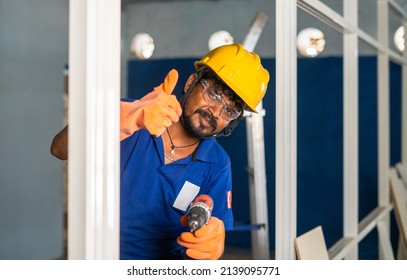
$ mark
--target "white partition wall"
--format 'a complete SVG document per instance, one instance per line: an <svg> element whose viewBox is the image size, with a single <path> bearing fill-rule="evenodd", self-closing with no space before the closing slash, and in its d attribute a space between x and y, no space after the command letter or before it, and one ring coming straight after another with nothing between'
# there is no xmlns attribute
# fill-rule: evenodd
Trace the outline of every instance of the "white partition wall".
<svg viewBox="0 0 407 280"><path fill-rule="evenodd" d="M407 51L402 55L389 48L389 26L390 10L400 15L407 28L407 16L394 0L376 0L378 15L378 35L376 39L360 28L358 22L358 11L362 0L343 0L343 16L318 0L276 0L276 159L276 203L276 222L275 259L295 259L294 240L297 235L297 54L296 46L297 26L297 12L298 7L341 33L343 37L343 193L343 236L328 250L330 259L359 259L358 245L372 230L378 230L379 236L380 259L394 259L390 241L389 219L392 208L389 196L388 178L390 142L389 137L389 86L389 60L402 65L402 161L407 161ZM69 159L69 228L68 259L119 259L119 131L118 127L120 87L120 0L70 0L70 15L69 66L70 70ZM359 220L358 152L358 105L360 101L358 95L358 42L363 42L378 54L378 101L378 206L370 213Z"/></svg>
<svg viewBox="0 0 407 280"><path fill-rule="evenodd" d="M70 0L69 33L69 65L70 69L69 132L68 215L68 259L119 259L119 110L120 88L120 0Z"/></svg>
<svg viewBox="0 0 407 280"><path fill-rule="evenodd" d="M379 234L379 258L384 259L393 259L394 255L390 244L390 213L392 206L389 196L389 153L390 149L389 72L389 60L402 65L402 159L404 163L407 159L407 129L406 125L407 113L407 50L401 55L389 48L389 10L395 11L404 21L405 27L407 16L394 0L377 0L378 20L378 38L374 38L358 27L358 11L361 2L354 0L343 0L343 16L318 0L276 0L276 243L276 259L295 259L293 247L296 230L296 152L296 58L295 43L296 27L296 6L343 34L344 55L343 62L343 198L343 236L329 250L330 259L358 259L358 245L372 230L377 229ZM359 40L378 53L378 123L378 206L359 221L358 188L358 102L364 102L358 99L358 44Z"/></svg>
<svg viewBox="0 0 407 280"><path fill-rule="evenodd" d="M390 163L390 122L389 101L390 97L389 78L389 54L382 52L378 52L378 71L377 75L378 87L378 152L378 207L387 207L390 203L389 180L389 176L388 172ZM378 34L378 41L383 47L388 48L389 44L388 40L389 34L389 6L387 0L377 0L378 22L377 21ZM378 232L379 234L379 238L389 234L390 222L389 215L386 215L381 222L383 226ZM379 244L379 256L384 259L385 248Z"/></svg>
<svg viewBox="0 0 407 280"><path fill-rule="evenodd" d="M276 165L276 231L275 254L276 259L295 259L294 244L294 238L296 237L297 185L296 177L297 157L296 146L297 148L297 129L296 125L297 111L297 62L296 39L297 11L296 0L277 0L276 3Z"/></svg>
<svg viewBox="0 0 407 280"><path fill-rule="evenodd" d="M359 71L358 66L358 35L352 32L346 33L343 34L343 47L344 51L343 64L343 171L343 197L344 201L343 206L343 214L344 218L343 225L343 235L345 239L352 240L353 245L357 239L358 229L358 135L358 75ZM352 25L357 26L358 22L358 0L344 0L344 17ZM351 259L357 259L358 253L358 246L352 246L347 254L346 258Z"/></svg>

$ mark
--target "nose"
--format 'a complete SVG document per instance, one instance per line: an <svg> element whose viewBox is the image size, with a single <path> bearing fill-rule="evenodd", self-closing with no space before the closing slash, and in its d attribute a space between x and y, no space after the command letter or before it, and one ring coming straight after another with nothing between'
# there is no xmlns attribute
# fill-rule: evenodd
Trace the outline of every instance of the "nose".
<svg viewBox="0 0 407 280"><path fill-rule="evenodd" d="M219 118L222 112L223 108L223 104L217 104L215 105L215 104L209 107L209 111L210 111L213 117L218 118Z"/></svg>

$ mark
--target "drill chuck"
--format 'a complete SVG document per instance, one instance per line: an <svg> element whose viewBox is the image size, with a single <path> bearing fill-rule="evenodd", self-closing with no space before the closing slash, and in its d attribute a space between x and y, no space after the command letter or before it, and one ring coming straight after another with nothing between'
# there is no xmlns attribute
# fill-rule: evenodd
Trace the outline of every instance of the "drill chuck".
<svg viewBox="0 0 407 280"><path fill-rule="evenodd" d="M199 229L204 225L207 224L211 216L213 208L213 201L211 197L207 195L199 195L191 204L187 214L187 224L191 232L193 232Z"/></svg>

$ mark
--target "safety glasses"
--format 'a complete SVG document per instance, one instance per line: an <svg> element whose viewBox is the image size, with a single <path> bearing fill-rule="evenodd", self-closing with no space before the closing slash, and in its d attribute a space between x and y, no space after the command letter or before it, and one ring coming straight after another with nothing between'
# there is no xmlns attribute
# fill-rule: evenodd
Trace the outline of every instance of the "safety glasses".
<svg viewBox="0 0 407 280"><path fill-rule="evenodd" d="M207 80L200 78L199 82L203 88L203 91L202 91L205 101L212 106L214 105L218 106L222 106L222 110L219 114L222 118L228 121L231 121L237 118L238 118L242 111L235 108L227 104L222 95L224 94L222 94L217 92L214 88L214 87L209 84Z"/></svg>

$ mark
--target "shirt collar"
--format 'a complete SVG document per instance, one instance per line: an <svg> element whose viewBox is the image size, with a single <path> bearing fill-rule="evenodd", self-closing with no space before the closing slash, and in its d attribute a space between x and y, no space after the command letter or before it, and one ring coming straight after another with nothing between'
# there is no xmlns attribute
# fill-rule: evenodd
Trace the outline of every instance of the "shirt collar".
<svg viewBox="0 0 407 280"><path fill-rule="evenodd" d="M195 150L196 156L196 160L204 161L209 162L214 162L218 160L218 154L216 151L216 147L217 141L214 139L203 139L205 140L201 140L201 141L196 151Z"/></svg>

